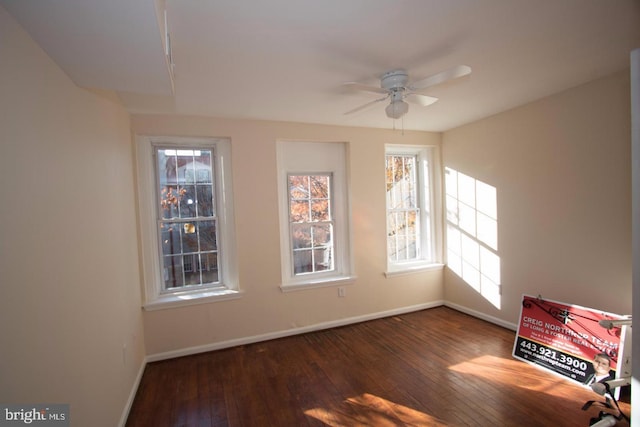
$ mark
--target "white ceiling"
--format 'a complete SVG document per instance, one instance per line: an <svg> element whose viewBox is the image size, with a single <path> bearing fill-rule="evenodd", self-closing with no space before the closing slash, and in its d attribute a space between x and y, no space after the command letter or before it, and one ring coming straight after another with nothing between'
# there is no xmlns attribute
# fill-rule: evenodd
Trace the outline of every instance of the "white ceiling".
<svg viewBox="0 0 640 427"><path fill-rule="evenodd" d="M427 108L411 104L409 113L394 125L407 129L444 131L627 68L631 49L640 48L640 0L280 0L260 1L232 0L166 0L175 74L172 85L162 46L163 0L0 0L0 4L8 10L78 86L116 90L131 113L170 113L390 128L395 124L385 116L383 103L351 115L342 114L377 97L377 95L346 93L340 84L350 81L379 85L378 76L392 68L406 68L415 81L457 65L469 65L473 71L472 75L434 87L426 93L441 99Z"/></svg>

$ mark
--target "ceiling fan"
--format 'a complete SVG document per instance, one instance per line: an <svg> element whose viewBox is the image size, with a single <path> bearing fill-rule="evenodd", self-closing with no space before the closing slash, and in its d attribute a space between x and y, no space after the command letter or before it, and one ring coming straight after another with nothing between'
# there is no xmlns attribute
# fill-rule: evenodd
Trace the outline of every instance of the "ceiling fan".
<svg viewBox="0 0 640 427"><path fill-rule="evenodd" d="M386 114L389 118L398 119L408 112L409 105L406 101L423 106L427 106L436 102L438 98L433 97L426 95L421 92L431 87L456 78L462 77L471 73L471 67L464 65L460 65L414 82L410 83L407 71L403 69L394 69L383 74L380 79L380 87L366 85L355 82L348 82L343 85L354 90L385 94L381 98L374 100L349 111L343 114L351 114L364 109L376 103L389 99L390 102L385 109Z"/></svg>

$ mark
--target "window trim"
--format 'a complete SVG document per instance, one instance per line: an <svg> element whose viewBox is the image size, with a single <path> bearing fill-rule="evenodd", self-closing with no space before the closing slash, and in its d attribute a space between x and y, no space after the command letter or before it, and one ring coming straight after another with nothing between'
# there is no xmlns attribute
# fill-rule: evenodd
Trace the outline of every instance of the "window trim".
<svg viewBox="0 0 640 427"><path fill-rule="evenodd" d="M280 227L281 271L282 282L279 288L284 292L343 285L354 282L353 265L350 205L347 175L347 147L345 142L315 142L282 140L277 142L278 192L279 218ZM327 174L332 176L331 190L332 198L332 212L334 216L334 269L330 271L323 271L296 276L293 272L293 257L290 234L288 176L293 175L318 175ZM335 157L325 151L340 145L342 153L342 164L337 166ZM305 150L320 150L314 155L307 155L300 161L292 161L292 157L300 156Z"/></svg>
<svg viewBox="0 0 640 427"><path fill-rule="evenodd" d="M136 135L136 158L138 189L139 234L143 289L143 309L154 310L240 298L241 294L238 285L235 226L231 168L231 140L220 138L199 138L148 136ZM216 286L197 287L186 290L177 290L173 291L163 290L160 260L160 249L157 229L157 181L153 154L155 147L165 145L181 147L211 147L214 152L212 160L214 164L216 200L218 223L218 242L220 273L220 284Z"/></svg>
<svg viewBox="0 0 640 427"><path fill-rule="evenodd" d="M395 262L390 259L388 251L388 229L385 227L385 245L386 269L384 273L386 277L443 269L444 265L442 261L442 243L443 239L442 224L442 171L440 159L440 147L431 145L415 145L385 144L385 171L387 155L416 155L418 167L417 175L418 195L419 208L421 213L421 248L425 245L429 247L429 252L433 255L428 259L424 257L425 251L421 249L421 259ZM385 223L388 224L387 217L389 212L385 195ZM424 232L426 227L430 228L431 239L428 233ZM431 206L425 205L428 199ZM429 186L424 185L426 179Z"/></svg>

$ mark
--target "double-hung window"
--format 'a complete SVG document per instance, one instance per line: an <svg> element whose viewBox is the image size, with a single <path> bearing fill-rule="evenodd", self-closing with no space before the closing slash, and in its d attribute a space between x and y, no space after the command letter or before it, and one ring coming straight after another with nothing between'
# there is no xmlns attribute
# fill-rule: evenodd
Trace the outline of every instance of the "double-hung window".
<svg viewBox="0 0 640 427"><path fill-rule="evenodd" d="M348 205L346 171L346 148L344 143L334 142L313 142L279 141L278 146L278 187L280 219L282 283L281 289L285 291L340 284L352 281L349 209Z"/></svg>
<svg viewBox="0 0 640 427"><path fill-rule="evenodd" d="M327 272L334 270L334 238L334 218L332 214L331 191L332 174L325 173L312 175L289 174L288 179L289 203L289 235L291 239L291 245L294 275L303 275L309 273Z"/></svg>
<svg viewBox="0 0 640 427"><path fill-rule="evenodd" d="M212 176L215 170L212 160L214 149L205 147L187 149L160 145L154 147L154 156L156 160L158 211L158 229L161 251L162 287L164 291L171 291L193 287L215 286L220 285L217 241L218 229L218 221L214 196L215 192Z"/></svg>
<svg viewBox="0 0 640 427"><path fill-rule="evenodd" d="M387 235L387 274L409 271L437 266L441 268L440 259L440 230L438 226L438 191L439 187L437 158L434 147L392 145L388 144L385 148Z"/></svg>
<svg viewBox="0 0 640 427"><path fill-rule="evenodd" d="M145 287L145 308L150 309L229 298L237 294L234 254L233 206L231 196L230 149L228 140L220 140L138 137L137 144L139 194Z"/></svg>

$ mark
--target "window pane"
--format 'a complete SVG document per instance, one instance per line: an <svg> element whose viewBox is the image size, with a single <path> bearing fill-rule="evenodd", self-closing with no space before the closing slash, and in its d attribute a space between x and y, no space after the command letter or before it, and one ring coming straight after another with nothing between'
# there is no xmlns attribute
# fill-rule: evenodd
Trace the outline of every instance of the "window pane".
<svg viewBox="0 0 640 427"><path fill-rule="evenodd" d="M187 185L180 188L179 209L179 213L181 218L190 218L196 216L196 204L195 185Z"/></svg>
<svg viewBox="0 0 640 427"><path fill-rule="evenodd" d="M397 261L397 250L396 239L394 238L388 238L387 243L387 250L389 258L394 261Z"/></svg>
<svg viewBox="0 0 640 427"><path fill-rule="evenodd" d="M312 221L326 221L330 220L329 205L329 200L313 200L311 206Z"/></svg>
<svg viewBox="0 0 640 427"><path fill-rule="evenodd" d="M311 251L309 250L303 250L301 251L294 251L293 255L294 259L294 274L298 275L299 274L312 272L313 270Z"/></svg>
<svg viewBox="0 0 640 427"><path fill-rule="evenodd" d="M161 186L168 185L177 184L177 160L175 156L175 150L158 150L157 155L158 164L157 165L157 169L159 180Z"/></svg>
<svg viewBox="0 0 640 427"><path fill-rule="evenodd" d="M324 271L332 269L332 258L331 254L332 254L331 248L323 248L321 249L317 249L313 251L314 265L314 271Z"/></svg>
<svg viewBox="0 0 640 427"><path fill-rule="evenodd" d="M177 218L179 217L179 204L180 194L177 186L165 186L161 188L160 195L160 200L161 216L166 219Z"/></svg>
<svg viewBox="0 0 640 427"><path fill-rule="evenodd" d="M411 155L404 156L396 155L388 155L386 158L387 196L387 203L390 208L411 208L416 207L417 200L416 187L416 157Z"/></svg>
<svg viewBox="0 0 640 427"><path fill-rule="evenodd" d="M182 253L181 242L181 230L177 224L169 223L164 223L160 225L160 234L162 250L162 255L173 255Z"/></svg>
<svg viewBox="0 0 640 427"><path fill-rule="evenodd" d="M290 205L290 222L307 222L310 220L309 205L307 200L301 201L291 200Z"/></svg>
<svg viewBox="0 0 640 427"><path fill-rule="evenodd" d="M199 233L200 251L208 251L217 250L216 231L216 221L199 221Z"/></svg>
<svg viewBox="0 0 640 427"><path fill-rule="evenodd" d="M199 156L197 156L197 162L200 167L197 168L197 183L212 183L212 174L214 168L212 162L212 154L211 150L199 150Z"/></svg>
<svg viewBox="0 0 640 427"><path fill-rule="evenodd" d="M313 237L313 242L314 246L327 245L331 243L331 234L332 228L331 224L324 224L322 225L315 225L312 227Z"/></svg>
<svg viewBox="0 0 640 427"><path fill-rule="evenodd" d="M411 236L416 236L417 234L418 216L418 212L414 210L415 211L408 211L406 214L406 234L413 235Z"/></svg>
<svg viewBox="0 0 640 427"><path fill-rule="evenodd" d="M163 273L165 289L180 287L184 286L182 259L182 256L164 256L163 259Z"/></svg>
<svg viewBox="0 0 640 427"><path fill-rule="evenodd" d="M318 176L313 176L309 177L311 186L310 191L311 192L310 197L315 199L322 198L327 199L329 196L329 176L323 175Z"/></svg>
<svg viewBox="0 0 640 427"><path fill-rule="evenodd" d="M197 216L201 216L204 217L209 216L213 216L214 212L213 199L213 193L211 185L196 185L197 196L196 200L197 204Z"/></svg>
<svg viewBox="0 0 640 427"><path fill-rule="evenodd" d="M406 253L407 259L415 259L417 256L417 248L415 236L408 236L406 243Z"/></svg>
<svg viewBox="0 0 640 427"><path fill-rule="evenodd" d="M180 184L193 183L194 181L195 170L192 155L188 156L182 155L176 155L177 172L178 182Z"/></svg>
<svg viewBox="0 0 640 427"><path fill-rule="evenodd" d="M309 176L301 176L293 175L289 177L289 189L290 199L305 199L305 200L309 198Z"/></svg>
<svg viewBox="0 0 640 427"><path fill-rule="evenodd" d="M200 272L200 260L198 254L192 254L183 257L183 263L185 274L185 285L197 285L201 283Z"/></svg>
<svg viewBox="0 0 640 427"><path fill-rule="evenodd" d="M190 168L185 169L184 174L184 182L189 183L194 183L195 181L195 169L192 167L188 167Z"/></svg>
<svg viewBox="0 0 640 427"><path fill-rule="evenodd" d="M199 251L198 244L198 235L196 231L196 224L192 223L182 223L182 249L183 253L191 253Z"/></svg>
<svg viewBox="0 0 640 427"><path fill-rule="evenodd" d="M311 227L308 225L301 225L295 224L292 228L292 249L311 248Z"/></svg>
<svg viewBox="0 0 640 427"><path fill-rule="evenodd" d="M201 267L202 279L203 283L215 283L219 281L218 258L216 253L201 253Z"/></svg>

